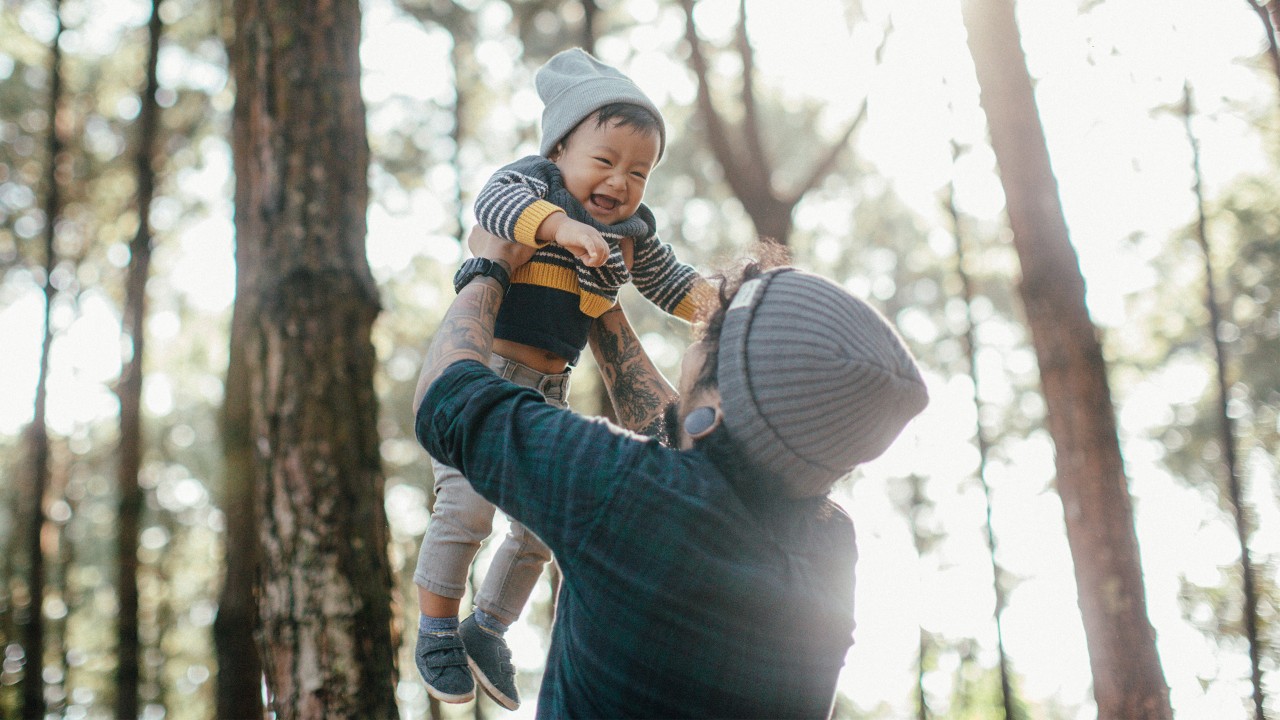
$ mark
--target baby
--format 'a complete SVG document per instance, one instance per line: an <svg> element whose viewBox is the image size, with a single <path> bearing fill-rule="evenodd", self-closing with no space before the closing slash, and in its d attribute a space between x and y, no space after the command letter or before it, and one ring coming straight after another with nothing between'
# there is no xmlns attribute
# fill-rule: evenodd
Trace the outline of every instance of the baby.
<svg viewBox="0 0 1280 720"><path fill-rule="evenodd" d="M509 287L497 316L490 367L502 377L538 390L551 404L566 406L570 370L585 346L592 321L615 304L619 288L630 280L644 296L670 314L691 322L702 304L714 301L714 291L692 267L677 260L670 246L658 240L653 213L641 203L648 179L665 148L665 128L658 108L628 77L578 48L558 54L537 71L534 83L543 102L541 155L523 158L497 171L477 196L475 214L482 228L500 237L537 248L530 261L508 277L486 259L465 260L454 281L458 290L479 274L494 274ZM430 694L444 702L464 702L474 697L475 681L501 706L514 710L520 705L510 653L503 636L522 610L551 553L537 537L513 521L474 600L475 613L459 624L458 613L473 558L492 528L494 506L476 494L461 472L434 461L436 501L415 572L421 615L416 660Z"/></svg>

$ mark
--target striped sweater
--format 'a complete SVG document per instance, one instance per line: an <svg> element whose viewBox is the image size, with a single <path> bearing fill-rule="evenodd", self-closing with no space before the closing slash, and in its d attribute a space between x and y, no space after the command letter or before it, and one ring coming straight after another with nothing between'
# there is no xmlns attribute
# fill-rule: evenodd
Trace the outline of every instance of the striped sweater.
<svg viewBox="0 0 1280 720"><path fill-rule="evenodd" d="M671 247L658 239L653 212L642 203L632 217L607 227L594 220L565 187L559 168L549 159L531 155L501 169L484 185L475 202L476 221L487 231L505 239L538 248L529 262L513 272L511 289L498 315L494 336L550 351L574 363L586 343L587 330L593 319L612 307L623 284L633 282L641 294L667 313L691 322L700 306L709 304L715 293L693 267L678 261ZM610 253L603 266L589 267L579 263L570 251L552 243L539 243L534 234L547 215L560 211L599 230L609 245ZM618 243L621 238L632 238L634 250L632 267L628 270Z"/></svg>

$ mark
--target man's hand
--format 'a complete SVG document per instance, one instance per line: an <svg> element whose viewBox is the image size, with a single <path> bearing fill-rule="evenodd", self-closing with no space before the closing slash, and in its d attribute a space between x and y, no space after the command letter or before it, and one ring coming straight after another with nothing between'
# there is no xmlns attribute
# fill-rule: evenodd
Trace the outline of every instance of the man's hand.
<svg viewBox="0 0 1280 720"><path fill-rule="evenodd" d="M468 248L475 257L485 258L504 263L509 273L528 261L535 252L534 248L518 243L510 242L485 231L481 227L477 226L472 229L467 241Z"/></svg>

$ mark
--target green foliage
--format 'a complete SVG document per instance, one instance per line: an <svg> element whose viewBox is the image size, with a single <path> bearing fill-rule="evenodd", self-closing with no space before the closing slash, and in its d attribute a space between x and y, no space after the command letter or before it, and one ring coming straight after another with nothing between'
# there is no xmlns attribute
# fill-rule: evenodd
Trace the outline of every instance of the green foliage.
<svg viewBox="0 0 1280 720"><path fill-rule="evenodd" d="M42 210L45 140L48 75L48 50L19 23L19 6L6 3L0 6L0 106L5 109L0 115L0 251L0 271L7 275L13 268L31 261L39 262L41 254L35 248L43 223Z"/></svg>
<svg viewBox="0 0 1280 720"><path fill-rule="evenodd" d="M1280 401L1280 306L1277 265L1280 249L1280 188L1273 171L1262 175L1242 175L1207 200L1205 229L1210 247L1221 325L1210 328L1204 261L1194 220L1174 236L1152 263L1161 282L1130 300L1144 334L1116 344L1123 346L1117 374L1127 374L1126 364L1154 377L1166 374L1182 379L1163 418L1148 431L1159 449L1162 463L1172 475L1200 493L1206 504L1219 512L1200 523L1210 537L1235 538L1234 509L1228 492L1213 338L1215 331L1226 352L1227 411L1234 432L1236 461L1245 492L1243 514L1253 529L1270 513L1280 475L1277 408ZM1225 653L1247 655L1243 615L1242 570L1237 557L1219 567L1216 578L1202 573L1182 578L1179 601L1184 617ZM1274 548L1251 552L1259 601L1259 629L1265 673L1280 663L1274 617L1278 601ZM1273 112L1258 117L1273 168L1279 160ZM1205 686L1224 679L1225 667L1203 669L1200 680ZM1152 241L1137 237L1135 245ZM1253 487L1260 481L1270 487Z"/></svg>
<svg viewBox="0 0 1280 720"><path fill-rule="evenodd" d="M143 568L144 698L173 718L208 717L215 669L209 636L224 549L217 419L227 356L228 290L204 286L203 264L231 259L229 118L234 96L220 35L228 34L219 3L165 0L166 39L161 67L164 139L157 165L162 187L151 215L157 230L155 277L149 287ZM380 431L401 622L409 630L417 618L411 574L431 502L431 469L413 434L410 406L425 347L453 296L450 284L472 199L486 176L536 139L536 108L525 107L534 69L549 55L582 39L582 8L578 2L549 0L398 0L395 18L422 31L419 82L447 80L438 94L393 93L369 102L371 251L384 307L373 334L379 360ZM950 220L906 205L878 167L846 151L834 172L797 207L791 249L797 264L834 278L872 302L894 321L940 391L966 381L969 361L960 338L971 310L977 338L982 415L994 462L1016 467L1020 445L1044 430L1036 364L1019 316L1016 261L996 218L964 220L966 268L977 295L971 309L961 303ZM137 227L131 158L144 53L143 3L115 17L121 28L108 40L88 32L95 4L68 0L65 208L57 247L65 259L59 329L67 330L87 303L105 301L118 314L128 241ZM1199 250L1186 232L1170 239L1137 234L1131 248L1150 252L1156 283L1132 296L1130 322L1105 337L1117 398L1146 380L1203 377L1203 392L1177 393L1149 439L1157 441L1165 468L1222 509L1217 432ZM1231 354L1232 409L1250 477L1272 485L1256 492L1276 494L1280 452L1280 190L1273 172L1240 179L1211 200L1210 227L1228 322L1220 329ZM55 597L66 605L55 654L66 667L58 710L69 716L110 707L114 666L114 415L106 409L54 439L61 484ZM646 8L603 2L595 29L605 54L627 58L657 51L671 56L673 100L663 109L674 138L645 198L658 215L662 237L683 259L711 273L751 248L755 230L711 155L690 98L678 7L659 1ZM5 308L37 287L42 250L48 48L42 2L0 2L0 300ZM877 483L916 527L924 575L977 527L977 516L960 523L945 502L975 488L970 455L945 473L856 480ZM929 632L932 716L961 719L995 717L1001 701L990 641ZM776 160L775 187L793 189L833 138L821 103L794 100L764 82L757 88L767 153ZM1179 598L1188 620L1232 655L1240 654L1239 572L1227 563L1217 578L1186 579ZM0 588L0 646L8 646L24 559L15 540L17 484L0 484L0 540L7 586ZM626 289L623 301L659 365L671 375L691 332ZM1269 668L1280 662L1275 557L1260 561ZM866 709L842 696L836 718L899 718L910 700L894 697ZM724 62L713 65L718 102L731 118L740 112L739 79ZM411 631L401 653L403 708L426 710L411 660ZM587 358L575 372L574 407L593 413L595 369ZM526 613L534 639L545 647L551 601L544 588ZM0 474L15 478L24 454L20 436L0 434ZM1280 120L1246 108L1274 161L1280 157ZM1026 702L1026 717L1054 720L1079 714L1067 701ZM17 716L16 675L7 662L0 686L0 718ZM850 26L868 21L859 1L842 3ZM954 436L973 440L977 415L956 423ZM522 667L530 696L539 671Z"/></svg>

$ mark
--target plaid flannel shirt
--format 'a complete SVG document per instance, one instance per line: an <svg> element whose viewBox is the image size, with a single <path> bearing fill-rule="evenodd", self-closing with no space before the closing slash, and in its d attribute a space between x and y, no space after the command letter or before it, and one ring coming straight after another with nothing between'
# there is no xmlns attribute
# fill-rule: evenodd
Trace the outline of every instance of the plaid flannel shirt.
<svg viewBox="0 0 1280 720"><path fill-rule="evenodd" d="M418 439L434 457L463 471L478 492L540 536L554 552L564 577L538 708L541 718L690 717L764 718L825 717L830 714L839 672L852 641L855 543L851 519L828 499L773 503L768 510L750 509L714 460L701 450L678 451L611 425L547 405L536 392L502 380L480 363L465 361L453 364L430 388L415 420Z"/></svg>

